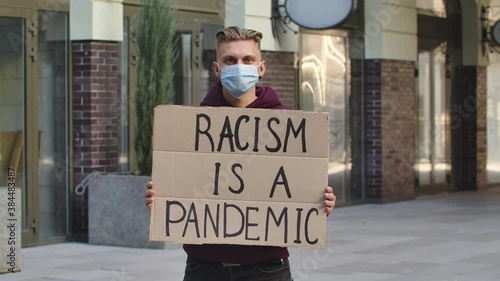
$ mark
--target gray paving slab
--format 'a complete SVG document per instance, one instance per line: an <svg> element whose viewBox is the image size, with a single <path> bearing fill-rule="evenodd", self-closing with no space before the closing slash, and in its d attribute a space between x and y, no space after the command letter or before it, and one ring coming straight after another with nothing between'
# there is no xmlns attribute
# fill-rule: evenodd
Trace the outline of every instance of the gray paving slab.
<svg viewBox="0 0 500 281"><path fill-rule="evenodd" d="M457 193L422 197L415 200L382 205L362 205L337 208L328 220L328 244L325 250L309 250L290 248L292 274L295 280L392 281L487 281L500 280L500 187L478 192ZM26 248L21 249L22 262L21 272L0 275L0 280L11 281L130 281L140 280L163 281L182 280L186 255L181 248L163 250L89 245L81 243L64 243Z"/></svg>

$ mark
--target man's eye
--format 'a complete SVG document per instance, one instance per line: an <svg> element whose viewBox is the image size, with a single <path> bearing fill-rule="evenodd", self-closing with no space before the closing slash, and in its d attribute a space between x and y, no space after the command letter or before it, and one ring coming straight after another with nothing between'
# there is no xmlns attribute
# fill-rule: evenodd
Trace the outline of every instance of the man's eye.
<svg viewBox="0 0 500 281"><path fill-rule="evenodd" d="M229 64L231 64L235 62L236 61L232 58L228 58L227 60L226 58L226 63Z"/></svg>
<svg viewBox="0 0 500 281"><path fill-rule="evenodd" d="M254 61L250 58L246 58L244 59L245 63L251 63Z"/></svg>

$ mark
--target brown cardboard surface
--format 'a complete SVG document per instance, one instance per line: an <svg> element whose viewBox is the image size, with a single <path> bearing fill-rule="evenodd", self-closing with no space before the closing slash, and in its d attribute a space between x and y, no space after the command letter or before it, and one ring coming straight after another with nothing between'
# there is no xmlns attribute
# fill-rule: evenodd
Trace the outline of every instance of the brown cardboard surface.
<svg viewBox="0 0 500 281"><path fill-rule="evenodd" d="M283 157L263 156L233 155L224 154L160 152L154 152L153 169L155 187L159 185L166 188L157 189L155 195L161 197L197 198L201 197L211 199L267 201L271 199L275 202L294 202L298 203L307 202L322 202L324 198L318 198L317 194L311 192L311 186L327 186L327 178L324 173L328 168L328 162L319 158L287 157L285 161ZM272 193L274 181L280 182L286 180L288 184L288 190L284 184L276 185ZM220 163L219 172L216 178L216 163ZM215 182L218 177L217 188Z"/></svg>
<svg viewBox="0 0 500 281"><path fill-rule="evenodd" d="M329 140L324 134L329 127L325 128L325 123L328 124L328 115L325 113L307 112L291 110L247 109L227 107L194 107L172 106L160 106L155 109L155 120L165 120L154 123L153 150L157 151L210 152L236 154L273 155L304 157L317 157L322 158L329 153ZM231 132L235 135L233 139L233 152L228 138L221 140L220 136L226 122L230 125ZM302 150L302 132L305 132L306 154ZM198 128L202 133L198 134L198 150L195 145ZM305 119L305 130L300 130L301 123ZM299 137L294 137L293 130L299 131ZM269 152L266 147L270 149L279 149L275 152ZM249 146L245 149L239 149L237 143L242 147ZM281 144L276 143L278 138ZM211 142L208 134L212 138Z"/></svg>
<svg viewBox="0 0 500 281"><path fill-rule="evenodd" d="M156 196L151 215L150 240L195 244L209 243L228 244L287 246L321 248L325 247L326 217L324 202L324 192L327 185L329 137L329 119L327 114L287 110L273 110L203 107L161 106L155 108L153 140L153 180L156 192Z"/></svg>
<svg viewBox="0 0 500 281"><path fill-rule="evenodd" d="M155 215L152 221L153 225L151 236L151 240L162 240L192 244L212 243L217 240L226 244L259 245L265 245L272 246L276 245L309 248L324 248L325 244L326 224L326 213L324 204L259 202L214 200L156 197L153 209ZM167 230L166 223L167 219L170 223Z"/></svg>

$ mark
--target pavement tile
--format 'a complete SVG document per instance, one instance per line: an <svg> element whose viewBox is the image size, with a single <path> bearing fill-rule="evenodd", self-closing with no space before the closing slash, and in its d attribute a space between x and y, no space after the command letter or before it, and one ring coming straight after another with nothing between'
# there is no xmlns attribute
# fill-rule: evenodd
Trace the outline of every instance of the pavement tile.
<svg viewBox="0 0 500 281"><path fill-rule="evenodd" d="M353 281L500 281L500 188L493 188L487 191L455 193L421 197L416 200L387 204L370 204L337 208L327 221L327 247L322 250L289 248L292 274L295 280L328 281L332 280ZM167 250L143 249L89 245L82 243L62 243L21 249L21 273L0 275L0 281L166 281L182 280L186 256L181 247Z"/></svg>
<svg viewBox="0 0 500 281"><path fill-rule="evenodd" d="M490 265L497 265L497 267L500 267L500 251L496 251L491 253L483 254L475 255L475 256L460 260L460 262L472 263L476 263ZM500 278L500 272L498 272L499 276L499 280Z"/></svg>
<svg viewBox="0 0 500 281"><path fill-rule="evenodd" d="M472 235L468 237L465 239L463 240L478 242L489 242L500 241L500 231L490 231L492 232L487 232L485 233Z"/></svg>
<svg viewBox="0 0 500 281"><path fill-rule="evenodd" d="M482 281L496 281L500 280L500 278L498 266L490 266L488 267L482 268L478 270L468 272L460 275L457 281L465 281L472 280L477 281L475 280Z"/></svg>

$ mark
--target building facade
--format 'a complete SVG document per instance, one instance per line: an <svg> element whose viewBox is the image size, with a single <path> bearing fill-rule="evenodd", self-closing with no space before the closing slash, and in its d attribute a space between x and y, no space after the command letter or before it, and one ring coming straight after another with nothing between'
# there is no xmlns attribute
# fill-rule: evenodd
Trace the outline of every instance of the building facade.
<svg viewBox="0 0 500 281"><path fill-rule="evenodd" d="M294 109L329 112L331 121L329 183L335 190L339 205L406 200L425 194L466 190L481 190L500 183L500 83L500 56L484 29L486 16L488 26L500 19L500 0L359 0L350 19L339 27L319 31L302 28L290 21L283 6L284 1L258 0L176 0L175 5L178 10L176 21L179 54L175 66L175 104L197 106L216 79L210 69L215 56L215 32L231 24L263 31L262 52L268 66L266 74L259 83L276 89L284 105ZM88 226L87 193L77 188L92 172L129 173L136 169L133 140L134 130L134 91L136 83L136 26L140 0L0 0L0 171L16 170L16 186L23 192L23 246L74 239L85 240ZM0 181L7 182L7 173L1 172Z"/></svg>

